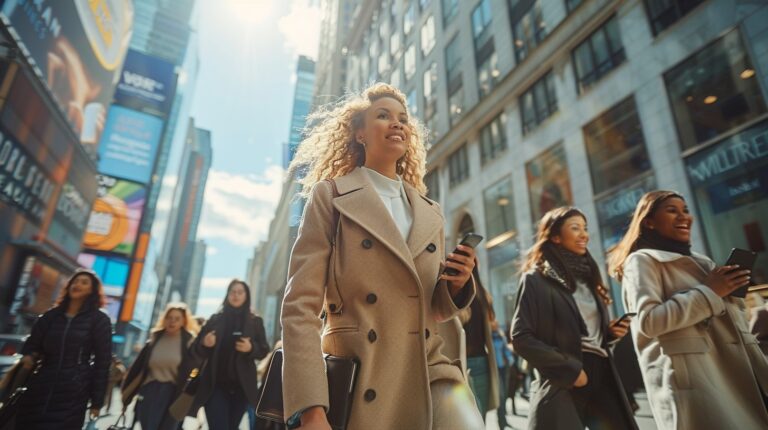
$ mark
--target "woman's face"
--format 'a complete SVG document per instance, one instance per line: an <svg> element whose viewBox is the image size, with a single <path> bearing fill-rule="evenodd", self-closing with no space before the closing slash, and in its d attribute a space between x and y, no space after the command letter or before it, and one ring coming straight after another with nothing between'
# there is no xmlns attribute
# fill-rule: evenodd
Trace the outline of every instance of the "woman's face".
<svg viewBox="0 0 768 430"><path fill-rule="evenodd" d="M164 322L164 328L167 334L175 334L180 332L184 325L184 315L182 311L177 309L174 309L169 311L166 315Z"/></svg>
<svg viewBox="0 0 768 430"><path fill-rule="evenodd" d="M575 215L566 219L562 226L558 235L552 237L551 241L569 251L579 255L585 255L587 252L587 245L589 241L589 235L586 221L581 215Z"/></svg>
<svg viewBox="0 0 768 430"><path fill-rule="evenodd" d="M365 113L364 125L356 134L358 142L365 143L366 160L374 161L395 162L404 156L411 139L411 132L406 111L403 105L395 99L390 97L385 97L374 101Z"/></svg>
<svg viewBox="0 0 768 430"><path fill-rule="evenodd" d="M75 277L70 286L68 292L70 300L79 300L84 299L91 295L94 287L90 276L85 274L80 274Z"/></svg>
<svg viewBox="0 0 768 430"><path fill-rule="evenodd" d="M645 227L655 230L663 237L685 243L690 243L690 234L693 218L684 200L677 197L670 197L663 201L645 221Z"/></svg>
<svg viewBox="0 0 768 430"><path fill-rule="evenodd" d="M227 298L228 302L232 307L237 308L241 307L245 303L246 299L246 294L245 287L240 283L236 283L230 289Z"/></svg>

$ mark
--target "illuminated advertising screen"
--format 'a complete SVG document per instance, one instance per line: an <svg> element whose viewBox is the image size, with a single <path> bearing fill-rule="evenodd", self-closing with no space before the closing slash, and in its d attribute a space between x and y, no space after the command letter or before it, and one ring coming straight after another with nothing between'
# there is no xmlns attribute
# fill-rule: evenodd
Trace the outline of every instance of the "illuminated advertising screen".
<svg viewBox="0 0 768 430"><path fill-rule="evenodd" d="M535 226L543 215L550 210L562 206L571 205L573 201L569 171L564 148L561 144L544 152L533 159L526 164L526 174L529 187L532 220Z"/></svg>
<svg viewBox="0 0 768 430"><path fill-rule="evenodd" d="M92 250L105 251L123 254L128 256L132 255L135 246L141 218L146 201L146 189L143 185L99 174L98 178L99 186L95 203L90 216L83 241L83 247Z"/></svg>
<svg viewBox="0 0 768 430"><path fill-rule="evenodd" d="M105 294L107 298L106 310L113 322L117 320L124 290L127 280L130 268L130 262L128 259L110 256L105 256L86 253L81 253L78 258L78 263L84 267L93 270L101 280Z"/></svg>
<svg viewBox="0 0 768 430"><path fill-rule="evenodd" d="M130 40L133 16L132 1L121 0L6 0L0 11L0 18L21 48L22 52L46 86L83 143L93 147L99 142L100 128L113 94L118 75Z"/></svg>
<svg viewBox="0 0 768 430"><path fill-rule="evenodd" d="M135 51L129 50L127 54L115 93L114 99L117 104L139 111L165 117L169 113L173 97L176 78L174 65L167 61Z"/></svg>
<svg viewBox="0 0 768 430"><path fill-rule="evenodd" d="M113 104L109 111L105 128L99 147L99 160L98 169L100 173L138 182L144 184L148 183L154 166L154 162L163 129L163 121L156 117Z"/></svg>

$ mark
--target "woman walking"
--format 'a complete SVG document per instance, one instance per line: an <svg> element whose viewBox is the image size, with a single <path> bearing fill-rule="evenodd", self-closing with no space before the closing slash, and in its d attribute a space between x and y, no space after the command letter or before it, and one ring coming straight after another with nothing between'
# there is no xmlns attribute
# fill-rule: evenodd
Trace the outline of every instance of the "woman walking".
<svg viewBox="0 0 768 430"><path fill-rule="evenodd" d="M266 337L262 319L251 312L251 303L250 290L245 282L234 278L229 284L221 311L211 316L202 329L192 349L196 356L206 361L199 376L199 383L190 413L193 417L203 405L208 425L211 430L229 430L238 428L248 404L256 405L258 401L257 374L255 361L264 358L270 350Z"/></svg>
<svg viewBox="0 0 768 430"><path fill-rule="evenodd" d="M180 423L173 419L168 412L168 408L180 392L189 370L191 370L189 348L198 329L196 322L190 314L185 303L170 303L151 334L150 338L131 367L122 387L123 410L130 405L136 395L140 396L135 411L142 430L172 430L178 428Z"/></svg>
<svg viewBox="0 0 768 430"><path fill-rule="evenodd" d="M632 323L632 334L654 419L660 429L768 429L765 393L768 393L768 364L748 326L743 313L744 299L729 296L734 290L748 284L750 273L735 266L717 266L710 258L690 251L692 217L683 196L670 191L654 191L644 195L638 203L627 233L609 255L610 270L622 283L625 309L638 314Z"/></svg>
<svg viewBox="0 0 768 430"><path fill-rule="evenodd" d="M638 428L615 367L610 344L626 335L628 323L609 322L608 312L598 289L603 285L599 269L587 249L589 238L586 216L576 208L560 207L547 212L539 223L535 245L529 250L523 269L517 306L512 325L512 342L515 352L527 360L537 372L537 377L532 386L531 409L529 415L529 429L557 430L562 429L583 430L586 426L591 430L601 429L620 430Z"/></svg>
<svg viewBox="0 0 768 430"><path fill-rule="evenodd" d="M325 413L329 403L323 353L357 358L360 363L348 425L350 429L388 429L485 428L460 368L441 353L443 341L437 330L438 323L449 319L471 302L475 292L471 276L475 253L470 247L458 247L466 255L450 254L444 265L458 270L458 276L443 274L444 222L439 205L423 196L426 190L423 181L425 152L422 129L408 114L404 95L392 86L377 83L359 94L351 95L335 107L314 116L318 124L300 145L294 165L305 169L304 192L309 194L299 234L291 255L288 281L281 314L284 348L283 389L286 420L307 429L330 429Z"/></svg>
<svg viewBox="0 0 768 430"><path fill-rule="evenodd" d="M105 304L101 282L93 272L81 269L70 278L53 308L46 312L35 322L30 335L22 349L22 365L30 369L39 361L39 370L30 377L25 395L21 397L16 422L16 428L28 430L81 430L88 407L92 418L97 418L104 402L111 356L111 325L109 317L98 309Z"/></svg>

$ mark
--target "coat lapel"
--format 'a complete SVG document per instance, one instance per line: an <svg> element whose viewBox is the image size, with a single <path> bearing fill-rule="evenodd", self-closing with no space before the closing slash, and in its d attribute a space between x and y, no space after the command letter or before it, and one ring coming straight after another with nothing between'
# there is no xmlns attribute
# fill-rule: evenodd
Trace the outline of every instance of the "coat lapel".
<svg viewBox="0 0 768 430"><path fill-rule="evenodd" d="M408 237L407 244L411 254L414 258L425 250L426 246L440 230L443 225L443 219L437 207L422 197L413 187L406 183L404 187L413 211L413 223Z"/></svg>

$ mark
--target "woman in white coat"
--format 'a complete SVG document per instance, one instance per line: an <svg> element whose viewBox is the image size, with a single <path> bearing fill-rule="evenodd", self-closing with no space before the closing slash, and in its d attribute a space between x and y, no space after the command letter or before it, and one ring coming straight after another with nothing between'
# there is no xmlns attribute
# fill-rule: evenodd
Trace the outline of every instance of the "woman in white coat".
<svg viewBox="0 0 768 430"><path fill-rule="evenodd" d="M768 391L768 365L745 321L743 299L729 296L734 290L749 283L749 271L733 266L718 266L708 257L690 251L690 233L693 220L683 197L671 191L654 191L644 195L639 201L626 234L609 255L610 272L622 282L624 304L627 312L638 312L631 324L633 338L654 418L660 429L768 429L768 415L765 396Z"/></svg>

